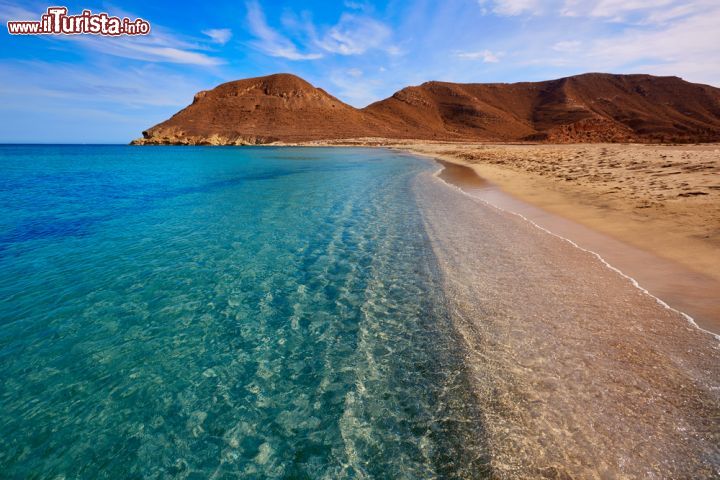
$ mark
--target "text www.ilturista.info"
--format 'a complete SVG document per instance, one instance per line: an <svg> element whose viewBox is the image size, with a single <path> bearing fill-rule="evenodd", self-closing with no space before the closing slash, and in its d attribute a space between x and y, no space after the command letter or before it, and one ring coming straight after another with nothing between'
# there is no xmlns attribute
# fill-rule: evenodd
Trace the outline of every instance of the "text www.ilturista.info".
<svg viewBox="0 0 720 480"><path fill-rule="evenodd" d="M90 10L84 10L78 15L68 15L67 7L49 7L39 21L7 21L8 33L15 35L65 35L88 34L111 36L132 35L146 35L150 33L150 23L140 18L133 20L111 16L106 13L93 14Z"/></svg>

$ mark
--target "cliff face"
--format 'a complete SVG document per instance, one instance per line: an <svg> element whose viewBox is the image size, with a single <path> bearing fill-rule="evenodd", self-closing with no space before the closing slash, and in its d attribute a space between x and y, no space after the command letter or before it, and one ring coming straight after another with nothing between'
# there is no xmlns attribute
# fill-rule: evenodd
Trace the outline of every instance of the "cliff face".
<svg viewBox="0 0 720 480"><path fill-rule="evenodd" d="M587 74L544 82L505 84L459 84L443 82L431 82L401 90L389 98L359 109L350 106L294 75L278 74L226 83L196 95L192 104L165 121L145 131L135 144L192 144L235 145L367 137L478 141L545 141L557 143L572 142L677 141L681 142L720 141L720 89L686 82L679 78L644 75Z"/></svg>

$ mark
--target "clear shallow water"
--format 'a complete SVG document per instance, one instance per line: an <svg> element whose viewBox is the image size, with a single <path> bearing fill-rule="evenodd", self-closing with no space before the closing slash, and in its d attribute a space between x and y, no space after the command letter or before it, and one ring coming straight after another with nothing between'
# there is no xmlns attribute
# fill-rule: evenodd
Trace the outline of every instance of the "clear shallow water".
<svg viewBox="0 0 720 480"><path fill-rule="evenodd" d="M416 175L437 167L417 159L381 150L163 147L4 146L0 148L0 469L5 478L478 478L487 474L487 458L479 412L467 381L462 351L448 316L432 251L410 185Z"/></svg>

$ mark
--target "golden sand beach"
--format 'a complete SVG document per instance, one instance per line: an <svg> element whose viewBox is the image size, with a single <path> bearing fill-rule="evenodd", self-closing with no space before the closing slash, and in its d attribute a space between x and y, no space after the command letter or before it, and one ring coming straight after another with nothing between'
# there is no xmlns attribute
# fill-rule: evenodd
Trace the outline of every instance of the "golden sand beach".
<svg viewBox="0 0 720 480"><path fill-rule="evenodd" d="M496 206L522 215L549 230L599 254L611 264L636 279L653 294L693 317L702 327L720 333L720 145L673 146L643 145L513 145L427 144L404 145L407 150L469 167L487 184L484 189L472 184L467 175L459 179L456 168L453 180Z"/></svg>
<svg viewBox="0 0 720 480"><path fill-rule="evenodd" d="M692 317L703 328L720 334L720 144L677 145L639 144L572 144L568 145L457 143L360 138L330 141L304 142L305 146L364 146L394 148L444 162L445 170L441 176L495 206L521 215L548 230L602 256L609 264L636 280L653 295ZM466 167L475 173L469 173L451 165Z"/></svg>
<svg viewBox="0 0 720 480"><path fill-rule="evenodd" d="M429 155L470 166L482 177L498 185L506 192L549 211L561 215L720 280L720 145L669 146L600 144L596 145L524 145L414 144L404 147L411 151Z"/></svg>

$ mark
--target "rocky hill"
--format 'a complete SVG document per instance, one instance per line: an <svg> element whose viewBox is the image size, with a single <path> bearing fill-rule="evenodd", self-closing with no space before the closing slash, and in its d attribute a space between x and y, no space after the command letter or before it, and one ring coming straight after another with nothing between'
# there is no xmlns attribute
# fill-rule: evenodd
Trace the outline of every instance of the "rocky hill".
<svg viewBox="0 0 720 480"><path fill-rule="evenodd" d="M146 130L136 144L198 144L233 145L324 140L365 137L469 141L539 141L557 143L584 142L697 142L720 141L720 89L705 85L689 83L677 77L659 77L647 75L619 75L591 73L549 81L506 84L462 84L443 82L431 82L402 89L390 97L361 109L354 108L294 75L280 74L225 83L211 90L198 93L191 104L166 121Z"/></svg>

